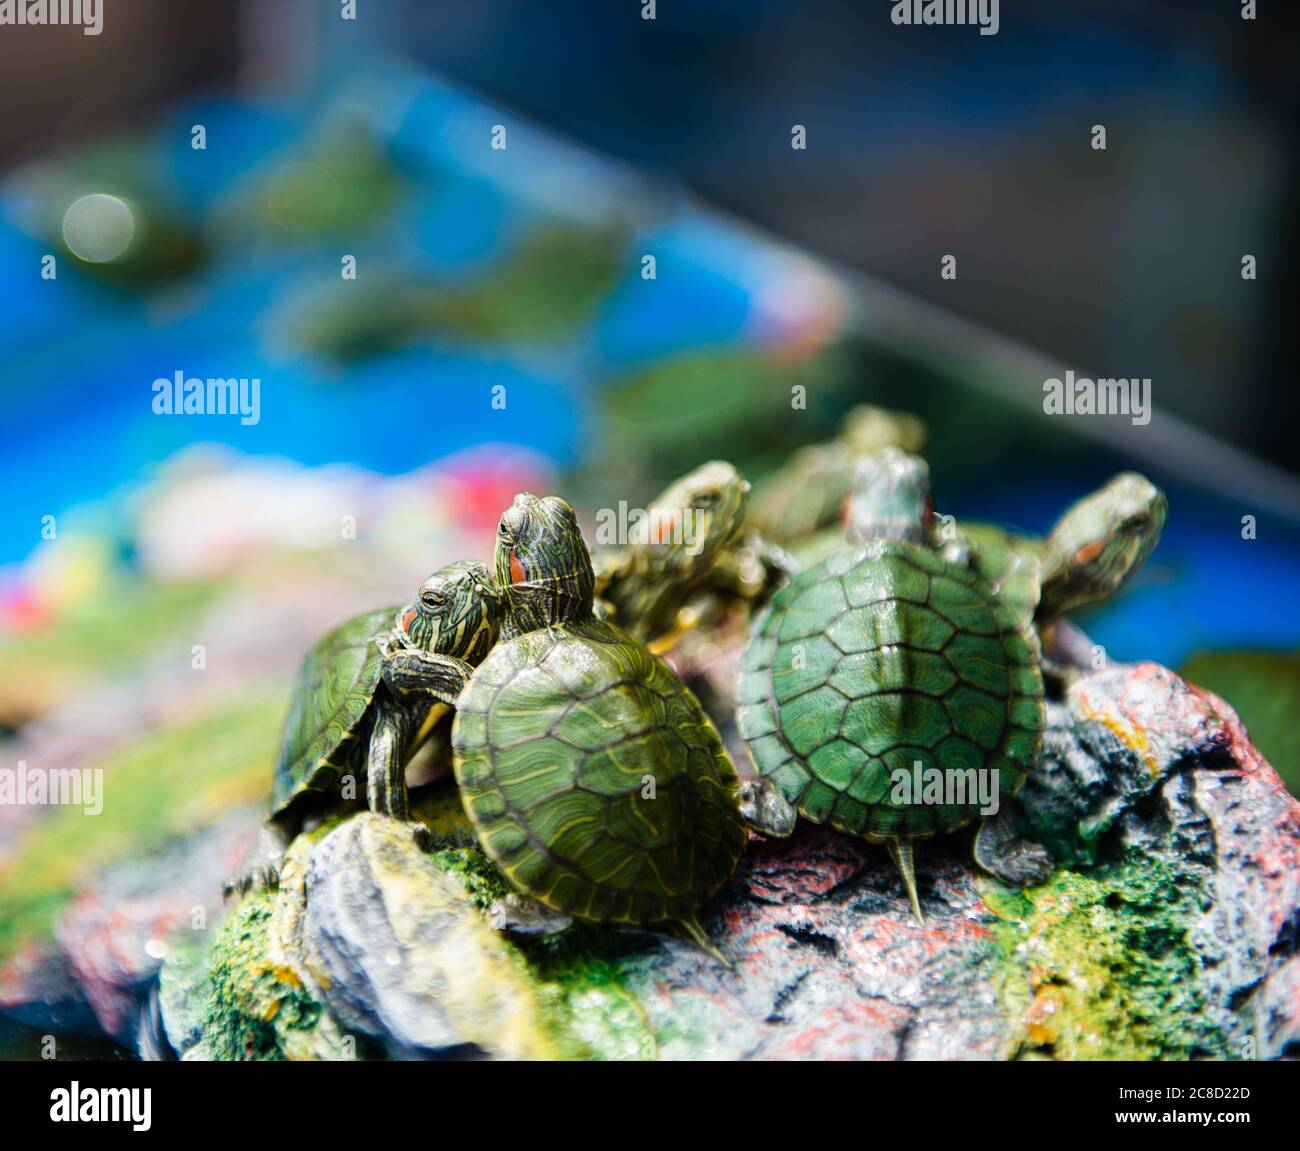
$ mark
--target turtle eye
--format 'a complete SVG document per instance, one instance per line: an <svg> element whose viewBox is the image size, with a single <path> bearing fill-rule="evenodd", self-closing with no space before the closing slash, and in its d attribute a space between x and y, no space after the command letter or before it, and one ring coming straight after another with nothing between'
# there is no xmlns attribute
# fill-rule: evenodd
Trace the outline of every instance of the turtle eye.
<svg viewBox="0 0 1300 1151"><path fill-rule="evenodd" d="M447 601L447 596L427 588L426 590L421 593L421 601L424 606L434 609L439 608L445 605Z"/></svg>
<svg viewBox="0 0 1300 1151"><path fill-rule="evenodd" d="M504 516L499 523L498 532L502 538L508 538L510 534L510 529Z"/></svg>
<svg viewBox="0 0 1300 1151"><path fill-rule="evenodd" d="M717 492L708 491L698 494L693 504L701 510L705 510L714 507L718 502L719 497Z"/></svg>

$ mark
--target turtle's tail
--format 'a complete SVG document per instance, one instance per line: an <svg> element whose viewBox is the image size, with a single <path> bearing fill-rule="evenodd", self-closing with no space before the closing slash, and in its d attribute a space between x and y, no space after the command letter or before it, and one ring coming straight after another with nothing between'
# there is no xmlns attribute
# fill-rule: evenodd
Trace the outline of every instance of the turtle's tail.
<svg viewBox="0 0 1300 1151"><path fill-rule="evenodd" d="M921 909L915 881L913 846L910 838L888 840L888 849L900 873L908 893L913 911L918 922L924 924L924 919Z"/></svg>
<svg viewBox="0 0 1300 1151"><path fill-rule="evenodd" d="M734 964L713 942L693 912L682 916L670 923L670 929L674 935L694 944L715 959L729 970L734 970Z"/></svg>

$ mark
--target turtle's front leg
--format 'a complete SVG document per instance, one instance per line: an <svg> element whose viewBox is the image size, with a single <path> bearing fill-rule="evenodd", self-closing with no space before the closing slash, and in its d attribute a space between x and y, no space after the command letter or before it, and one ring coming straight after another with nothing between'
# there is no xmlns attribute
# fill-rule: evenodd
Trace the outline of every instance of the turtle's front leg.
<svg viewBox="0 0 1300 1151"><path fill-rule="evenodd" d="M752 597L756 606L761 606L777 590L799 574L800 568L799 562L782 548L763 539L756 533L751 533L749 546L765 574L758 595Z"/></svg>
<svg viewBox="0 0 1300 1151"><path fill-rule="evenodd" d="M386 700L378 707L370 736L367 770L367 797L369 809L402 821L410 821L409 801L405 778L405 766L420 722L415 710ZM429 840L427 828L417 822L413 827L418 846L427 847Z"/></svg>
<svg viewBox="0 0 1300 1151"><path fill-rule="evenodd" d="M979 866L1011 886L1019 888L1043 883L1055 869L1055 861L1044 847L1022 836L1017 827L1010 807L1004 806L993 816L984 820L976 834L974 845L974 859Z"/></svg>
<svg viewBox="0 0 1300 1151"><path fill-rule="evenodd" d="M378 707L370 739L367 774L367 798L370 809L404 821L410 818L405 769L427 708L406 702L413 695L420 703L431 699L450 705L454 704L473 669L466 661L440 654L400 648L386 651L382 671L383 678L393 697ZM429 843L428 829L417 823L415 834L417 843L424 847Z"/></svg>
<svg viewBox="0 0 1300 1151"><path fill-rule="evenodd" d="M762 606L776 590L790 581L801 570L798 562L781 548L764 540L755 532L750 532L740 544L717 560L706 582L708 588L721 592L729 597L746 601L754 609Z"/></svg>
<svg viewBox="0 0 1300 1151"><path fill-rule="evenodd" d="M279 884L279 872L291 835L280 824L272 823L260 827L255 849L244 862L240 871L226 879L223 884L223 903L236 896L241 897L256 888L275 891Z"/></svg>
<svg viewBox="0 0 1300 1151"><path fill-rule="evenodd" d="M394 649L386 653L382 669L383 679L399 698L411 694L423 694L452 707L473 672L473 667L465 661L449 655L406 649Z"/></svg>

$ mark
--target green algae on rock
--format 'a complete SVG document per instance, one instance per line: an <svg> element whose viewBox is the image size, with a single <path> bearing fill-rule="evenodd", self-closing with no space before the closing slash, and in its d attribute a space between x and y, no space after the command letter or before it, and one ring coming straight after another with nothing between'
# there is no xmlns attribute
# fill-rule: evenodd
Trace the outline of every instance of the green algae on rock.
<svg viewBox="0 0 1300 1151"><path fill-rule="evenodd" d="M632 936L576 921L571 927L557 934L538 937L498 935L498 942L512 956L538 991L539 1024L568 1057L609 1059L652 1058L657 1043L638 1000L627 988L619 960L637 948ZM422 797L417 809L435 837L432 857L440 870L459 880L477 910L487 914L497 902L514 891L497 866L478 849L473 830L456 791L444 787Z"/></svg>
<svg viewBox="0 0 1300 1151"><path fill-rule="evenodd" d="M1202 960L1190 938L1192 912L1199 910L1199 885L1188 887L1168 864L1139 850L1127 850L1115 861L1083 872L1059 871L1043 886L1016 892L990 880L984 898L997 918L993 931L1002 960L1001 989L1011 1018L1019 1023L1008 1036L1008 1055L1050 1054L1053 1058L1117 1060L1226 1058L1226 1040L1211 1013L1200 983Z"/></svg>
<svg viewBox="0 0 1300 1151"><path fill-rule="evenodd" d="M1272 1058L1295 1042L1297 1022L1290 1000L1298 972L1291 948L1300 882L1291 865L1300 831L1300 807L1250 744L1230 707L1155 664L1141 664L1102 670L1073 684L1065 700L1049 706L1048 738L1041 766L1017 801L1018 813L1066 867L1045 887L1016 900L994 890L988 901L1000 918L995 931L1010 962L1002 987L1012 1000L1030 991L1026 1017L1012 1034L1012 1047L1102 1058ZM1029 974L1017 993L1017 964Z"/></svg>
<svg viewBox="0 0 1300 1151"><path fill-rule="evenodd" d="M355 1057L356 1045L311 995L285 956L277 954L270 925L274 912L274 901L267 892L259 892L242 902L227 920L213 946L209 962L210 994L202 1031L206 1054L215 1059L293 1059L316 1058L343 1059Z"/></svg>
<svg viewBox="0 0 1300 1151"><path fill-rule="evenodd" d="M360 1052L356 1037L346 1035L328 1011L307 990L285 951L282 902L274 891L260 889L248 894L213 931L181 933L173 942L159 976L161 1013L168 1041L187 1060L257 1060L350 1059L381 1053L363 1037ZM315 835L309 834L286 855L283 881L289 891L301 885L303 860Z"/></svg>

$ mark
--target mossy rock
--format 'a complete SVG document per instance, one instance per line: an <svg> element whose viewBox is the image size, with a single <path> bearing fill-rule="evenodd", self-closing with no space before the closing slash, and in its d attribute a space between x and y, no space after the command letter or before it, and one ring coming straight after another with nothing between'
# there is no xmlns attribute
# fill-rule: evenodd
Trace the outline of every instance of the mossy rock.
<svg viewBox="0 0 1300 1151"><path fill-rule="evenodd" d="M1162 860L1130 848L1110 863L1081 871L1062 870L1041 887L1018 892L989 881L985 900L998 919L994 931L1004 972L1002 991L1011 1017L1022 1024L1008 1035L1008 1053L1020 1057L1044 1055L1062 1059L1123 1060L1227 1058L1230 1053L1202 984L1203 957L1196 950L1190 929L1200 884Z"/></svg>
<svg viewBox="0 0 1300 1151"><path fill-rule="evenodd" d="M196 994L206 1005L191 1056L224 1059L346 1058L390 1054L402 1057L638 1058L655 1049L642 1010L620 981L609 951L583 927L546 940L516 940L492 929L485 910L510 889L494 865L476 849L455 793L444 788L420 807L437 840L431 854L414 847L408 828L367 812L340 820L297 839L287 855L278 892L252 891L225 921L207 959L207 982ZM169 1032L183 1033L196 1008L170 995L163 1001ZM166 978L178 988L186 985L186 953L180 951ZM613 952L627 948L627 940L616 940Z"/></svg>

